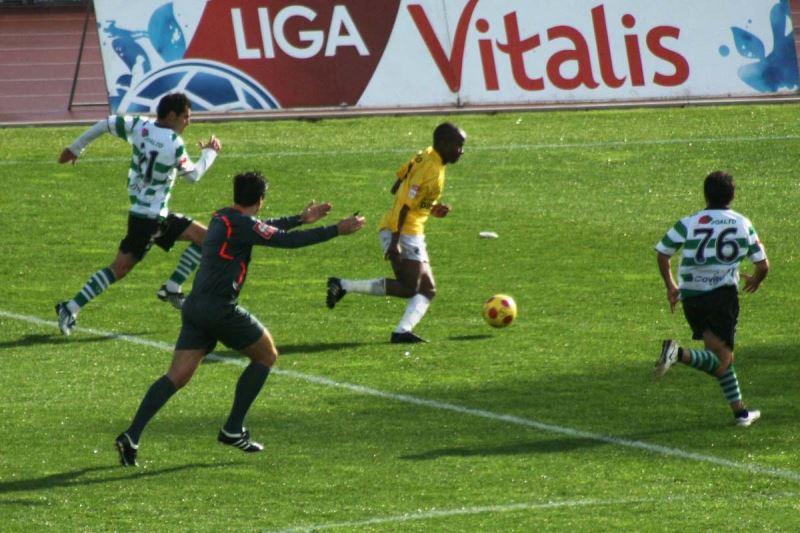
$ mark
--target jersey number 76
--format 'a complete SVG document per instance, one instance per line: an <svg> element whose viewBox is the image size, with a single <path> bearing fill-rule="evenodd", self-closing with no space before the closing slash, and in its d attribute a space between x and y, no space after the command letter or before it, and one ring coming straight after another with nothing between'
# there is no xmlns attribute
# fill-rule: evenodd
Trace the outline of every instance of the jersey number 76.
<svg viewBox="0 0 800 533"><path fill-rule="evenodd" d="M735 238L726 240L730 235L736 234L737 228L725 228L717 237L714 246L714 255L720 262L729 263L735 260L739 255L740 248L738 243ZM706 262L706 248L713 237L715 232L713 228L694 228L694 237L702 237L701 241L696 249L695 258L696 263L703 264Z"/></svg>

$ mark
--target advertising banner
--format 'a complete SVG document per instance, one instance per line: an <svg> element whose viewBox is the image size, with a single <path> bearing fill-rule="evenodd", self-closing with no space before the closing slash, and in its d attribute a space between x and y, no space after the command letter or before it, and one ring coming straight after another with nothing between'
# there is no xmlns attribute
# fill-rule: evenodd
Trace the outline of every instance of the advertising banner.
<svg viewBox="0 0 800 533"><path fill-rule="evenodd" d="M194 110L214 112L331 107L401 107L615 101L761 95L797 90L798 68L788 0L682 0L643 2L636 0L583 1L507 0L206 0L94 0L110 105L115 112L153 112L160 97L179 90L191 95Z"/></svg>

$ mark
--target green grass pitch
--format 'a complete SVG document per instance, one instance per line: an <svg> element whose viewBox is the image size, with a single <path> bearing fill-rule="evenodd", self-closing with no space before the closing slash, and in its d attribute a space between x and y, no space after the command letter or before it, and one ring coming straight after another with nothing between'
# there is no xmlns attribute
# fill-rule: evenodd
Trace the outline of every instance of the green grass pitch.
<svg viewBox="0 0 800 533"><path fill-rule="evenodd" d="M95 142L76 166L57 166L58 153L82 131L81 127L0 129L0 410L0 530L7 531L492 531L797 531L800 527L799 345L800 271L797 105L751 106L265 122L194 123L184 136L195 159L194 143L215 133L224 147L213 169L197 185L177 184L170 207L206 223L214 210L230 204L232 174L249 168L263 171L271 180L266 216L296 213L311 199L333 202L332 222L357 210L369 219L363 232L302 250L256 249L241 302L270 328L283 355L246 421L266 452L251 457L215 443L216 433L227 415L243 360L222 346L155 418L142 436L139 469L119 468L112 439L127 425L148 385L167 369L180 322L177 312L154 297L180 256L155 249L130 275L84 309L73 337L61 337L52 305L75 294L91 273L109 264L124 233L129 148L109 135ZM736 357L744 400L764 413L752 428L736 428L715 379L685 367L675 368L658 384L651 377L662 338L691 342L682 313L670 314L655 262L654 244L678 218L703 207L702 178L720 167L737 177L736 209L750 217L766 246L773 269L758 294L743 294ZM376 224L389 203L394 170L428 142L434 126L449 117L469 133L462 161L449 168L444 200L454 208L447 218L430 220L426 234L440 293L416 331L433 342L408 348L386 342L404 307L404 301L349 294L332 312L324 306L325 279L331 275L358 278L390 275L379 247ZM493 331L481 321L482 300L499 291L513 295L520 309L516 324ZM479 239L479 231L496 231L497 240Z"/></svg>

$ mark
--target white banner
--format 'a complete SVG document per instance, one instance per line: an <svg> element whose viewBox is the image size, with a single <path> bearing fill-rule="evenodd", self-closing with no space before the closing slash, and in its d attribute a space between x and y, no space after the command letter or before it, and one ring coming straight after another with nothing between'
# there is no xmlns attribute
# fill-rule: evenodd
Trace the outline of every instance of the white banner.
<svg viewBox="0 0 800 533"><path fill-rule="evenodd" d="M178 90L190 93L196 110L227 111L340 106L385 107L576 102L759 95L797 90L798 68L788 0L682 0L664 1L610 0L605 2L524 0L167 0L94 0L111 107L122 112L152 111L161 95Z"/></svg>

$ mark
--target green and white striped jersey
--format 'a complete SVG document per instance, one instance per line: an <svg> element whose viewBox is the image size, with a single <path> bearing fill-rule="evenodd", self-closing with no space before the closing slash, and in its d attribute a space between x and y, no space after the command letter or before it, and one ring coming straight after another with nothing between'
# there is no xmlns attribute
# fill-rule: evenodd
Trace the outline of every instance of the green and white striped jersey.
<svg viewBox="0 0 800 533"><path fill-rule="evenodd" d="M75 154L80 155L87 145L104 133L108 133L127 141L132 147L132 155L128 175L128 193L131 204L130 213L136 216L153 219L166 217L168 213L168 202L176 179L178 175L190 182L197 182L213 163L216 157L216 151L212 149L204 149L197 164L193 163L187 153L182 138L171 129L158 126L153 120L147 117L135 116L112 115L100 121L87 131L68 148Z"/></svg>
<svg viewBox="0 0 800 533"><path fill-rule="evenodd" d="M677 222L656 245L655 249L661 254L672 256L683 246L678 273L678 284L681 298L696 296L726 285L738 287L739 277L739 265L746 256L753 264L767 259L764 249L750 220L737 212L727 209L704 209Z"/></svg>

